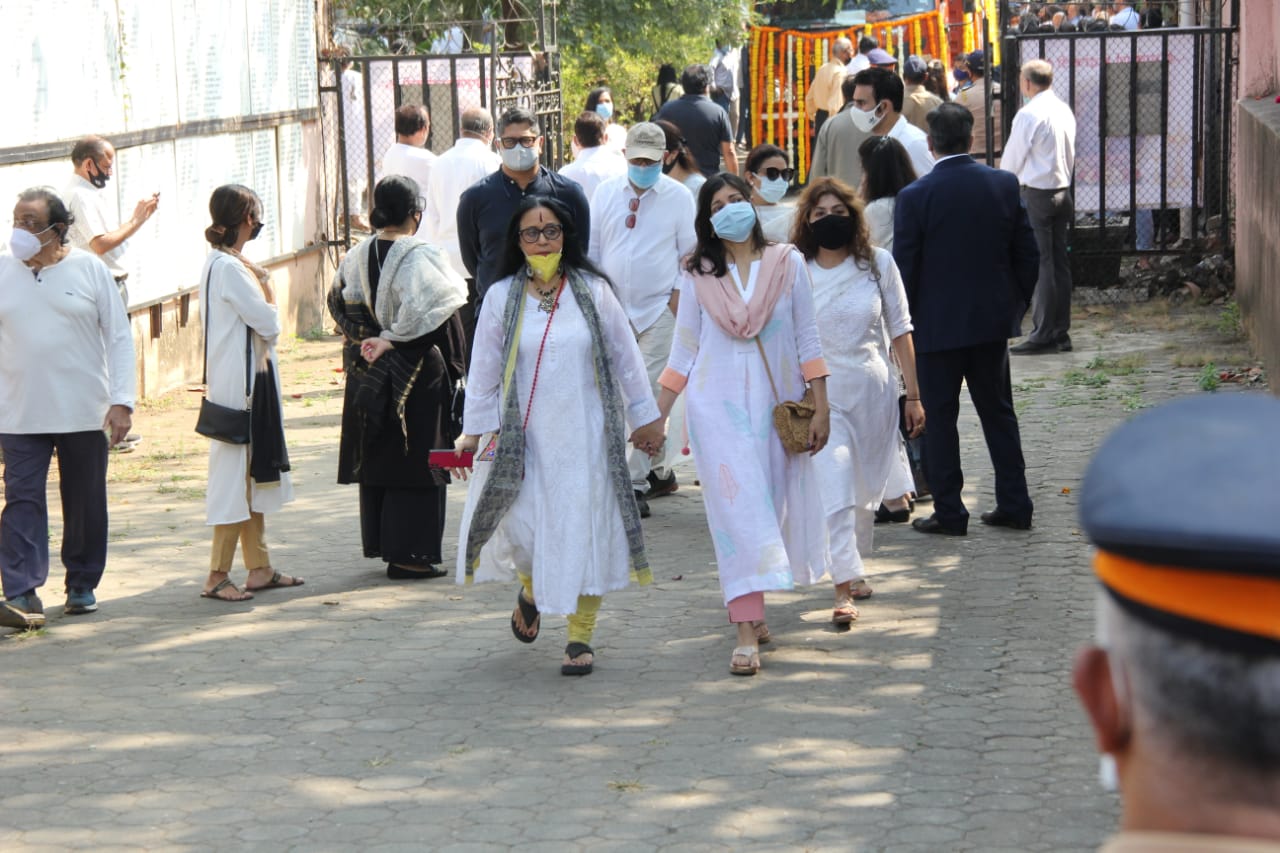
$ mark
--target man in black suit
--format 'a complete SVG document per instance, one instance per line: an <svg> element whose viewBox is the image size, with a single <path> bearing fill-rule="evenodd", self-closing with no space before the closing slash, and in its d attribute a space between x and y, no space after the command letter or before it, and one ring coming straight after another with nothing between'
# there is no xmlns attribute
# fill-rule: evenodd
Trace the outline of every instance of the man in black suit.
<svg viewBox="0 0 1280 853"><path fill-rule="evenodd" d="M930 147L937 161L932 172L904 188L896 198L894 256L902 275L911 308L921 399L930 421L925 437L935 514L912 523L919 532L966 535L969 515L961 498L963 483L957 427L961 381L965 383L978 414L995 471L996 509L981 515L985 524L1025 530L1031 526L1033 505L1028 493L1018 424L1012 400L1007 338L1019 334L1019 321L1036 287L1039 253L1015 176L978 163L968 153L972 141L973 115L961 105L945 103L928 114ZM970 228L954 229L955 215L964 215Z"/></svg>

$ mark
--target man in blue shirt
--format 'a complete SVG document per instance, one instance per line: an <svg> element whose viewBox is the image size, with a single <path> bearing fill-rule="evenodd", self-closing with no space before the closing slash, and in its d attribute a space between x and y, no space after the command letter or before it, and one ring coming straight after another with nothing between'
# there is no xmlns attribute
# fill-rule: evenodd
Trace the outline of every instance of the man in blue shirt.
<svg viewBox="0 0 1280 853"><path fill-rule="evenodd" d="M499 169L471 186L461 196L457 211L458 240L463 263L475 283L480 301L497 278L497 270L505 248L504 244L511 217L522 199L529 195L552 196L565 203L574 215L576 228L586 252L590 227L589 202L577 183L543 167L540 158L543 142L536 116L527 110L513 107L498 119L496 139L502 163Z"/></svg>

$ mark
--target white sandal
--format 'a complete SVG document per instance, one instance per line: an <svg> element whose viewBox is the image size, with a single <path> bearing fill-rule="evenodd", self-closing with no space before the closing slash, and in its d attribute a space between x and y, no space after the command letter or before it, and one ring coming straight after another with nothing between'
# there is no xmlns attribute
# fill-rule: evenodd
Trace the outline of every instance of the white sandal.
<svg viewBox="0 0 1280 853"><path fill-rule="evenodd" d="M759 650L757 646L740 646L734 648L731 659L730 672L735 675L751 676L756 675L760 668ZM734 663L734 659L744 657L748 659L748 664L744 665Z"/></svg>

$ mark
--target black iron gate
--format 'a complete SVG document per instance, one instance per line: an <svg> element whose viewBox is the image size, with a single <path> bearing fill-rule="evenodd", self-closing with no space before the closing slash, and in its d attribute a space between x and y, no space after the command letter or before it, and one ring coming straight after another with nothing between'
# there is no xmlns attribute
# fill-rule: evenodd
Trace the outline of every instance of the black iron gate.
<svg viewBox="0 0 1280 853"><path fill-rule="evenodd" d="M347 249L366 230L370 198L383 153L395 143L394 112L404 104L422 104L430 115L430 131L426 147L439 155L452 146L458 137L461 112L476 106L488 109L495 119L508 109L519 106L537 114L545 139L542 157L547 168L558 168L563 158L563 119L555 3L543 3L537 18L517 21L456 22L490 28L515 23L535 24L539 49L500 49L496 39L481 52L334 57L320 60L319 84L324 164L324 195L321 213L327 245L338 252Z"/></svg>
<svg viewBox="0 0 1280 853"><path fill-rule="evenodd" d="M1233 108L1238 44L1236 27L1207 26L1075 33L1037 33L1004 38L1003 111L1006 137L1021 101L1019 81L1020 63L1036 58L1049 60L1054 68L1053 90L1073 109L1077 122L1074 192L1076 216L1068 239L1077 286L1108 287L1117 283L1122 255L1160 255L1226 249L1232 244L1232 159L1234 148Z"/></svg>

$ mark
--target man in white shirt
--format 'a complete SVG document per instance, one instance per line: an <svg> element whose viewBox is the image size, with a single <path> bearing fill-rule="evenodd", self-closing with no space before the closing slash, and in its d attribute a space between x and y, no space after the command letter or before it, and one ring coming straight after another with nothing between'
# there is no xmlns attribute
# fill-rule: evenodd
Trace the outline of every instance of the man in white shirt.
<svg viewBox="0 0 1280 853"><path fill-rule="evenodd" d="M860 72L853 78L854 92L851 116L855 126L873 135L893 137L905 147L918 179L932 171L933 159L926 134L901 116L905 95L903 79L883 68L871 67Z"/></svg>
<svg viewBox="0 0 1280 853"><path fill-rule="evenodd" d="M379 180L388 175L401 175L409 177L418 184L420 196L426 198L434 163L438 157L423 147L430 132L430 119L426 109L421 105L403 105L395 111L396 140L383 157L382 173Z"/></svg>
<svg viewBox="0 0 1280 853"><path fill-rule="evenodd" d="M1074 165L1076 122L1070 107L1052 91L1053 67L1046 60L1033 60L1022 65L1020 83L1023 96L1029 99L1014 117L1009 139L1004 148L1001 168L1017 174L1040 254L1040 268L1032 307L1033 329L1024 342L1011 348L1013 354L1034 354L1072 350L1069 333L1072 283L1067 253L1067 232L1075 212L1071 188Z"/></svg>
<svg viewBox="0 0 1280 853"><path fill-rule="evenodd" d="M445 249L452 267L468 281L468 303L462 310L469 343L474 329L474 314L478 301L475 282L464 265L459 244L457 224L457 211L459 199L464 190L499 168L501 160L492 149L494 122L487 109L475 107L463 111L460 118L460 136L452 147L437 158L432 168L433 178L427 189L425 211L416 235Z"/></svg>
<svg viewBox="0 0 1280 853"><path fill-rule="evenodd" d="M577 147L577 153L573 161L561 167L559 171L561 175L574 181L582 187L585 196L590 200L596 189L605 180L625 174L627 170L627 162L616 149L606 144L606 121L595 111L583 111L575 122L574 137Z"/></svg>
<svg viewBox="0 0 1280 853"><path fill-rule="evenodd" d="M711 99L725 110L729 118L732 132L736 137L736 120L734 116L737 109L739 96L737 82L737 70L739 62L739 52L726 43L718 42L716 49L708 64L712 72L712 82Z"/></svg>
<svg viewBox="0 0 1280 853"><path fill-rule="evenodd" d="M106 480L108 448L124 439L130 426L135 394L134 350L128 320L110 272L98 256L67 245L72 215L53 191L35 187L20 194L13 215L12 254L0 256L0 448L4 457L5 506L0 516L0 572L5 600L0 603L0 625L24 630L44 625L43 605L35 591L47 581L49 569L47 491L50 460L57 451L63 522L61 558L66 570L66 615L89 613L98 608L94 593L105 568L108 541Z"/></svg>
<svg viewBox="0 0 1280 853"><path fill-rule="evenodd" d="M846 67L846 76L852 76L871 67L869 56L870 52L878 47L877 41L869 36L862 36L859 41L858 53L851 58Z"/></svg>
<svg viewBox="0 0 1280 853"><path fill-rule="evenodd" d="M128 301L126 280L130 274L125 262L128 240L147 222L157 209L159 192L137 201L131 218L113 229L109 226L108 209L111 204L104 189L113 174L115 151L110 142L100 136L88 136L76 143L71 152L74 173L64 192L65 202L73 220L67 237L73 247L92 252L102 258L112 274L127 311Z"/></svg>
<svg viewBox="0 0 1280 853"><path fill-rule="evenodd" d="M626 141L627 174L604 181L591 198L591 231L589 257L608 275L629 318L654 390L670 353L675 324L676 283L680 275L680 259L696 247L693 198L683 185L661 172L667 136L655 123L644 122L631 126ZM650 514L646 500L676 491L675 473L660 467L651 469L650 456L635 448L628 455L633 486L643 518Z"/></svg>
<svg viewBox="0 0 1280 853"><path fill-rule="evenodd" d="M1114 4L1115 9L1109 21L1109 29L1114 30L1134 31L1139 29L1140 16L1133 7L1132 3L1118 2Z"/></svg>

